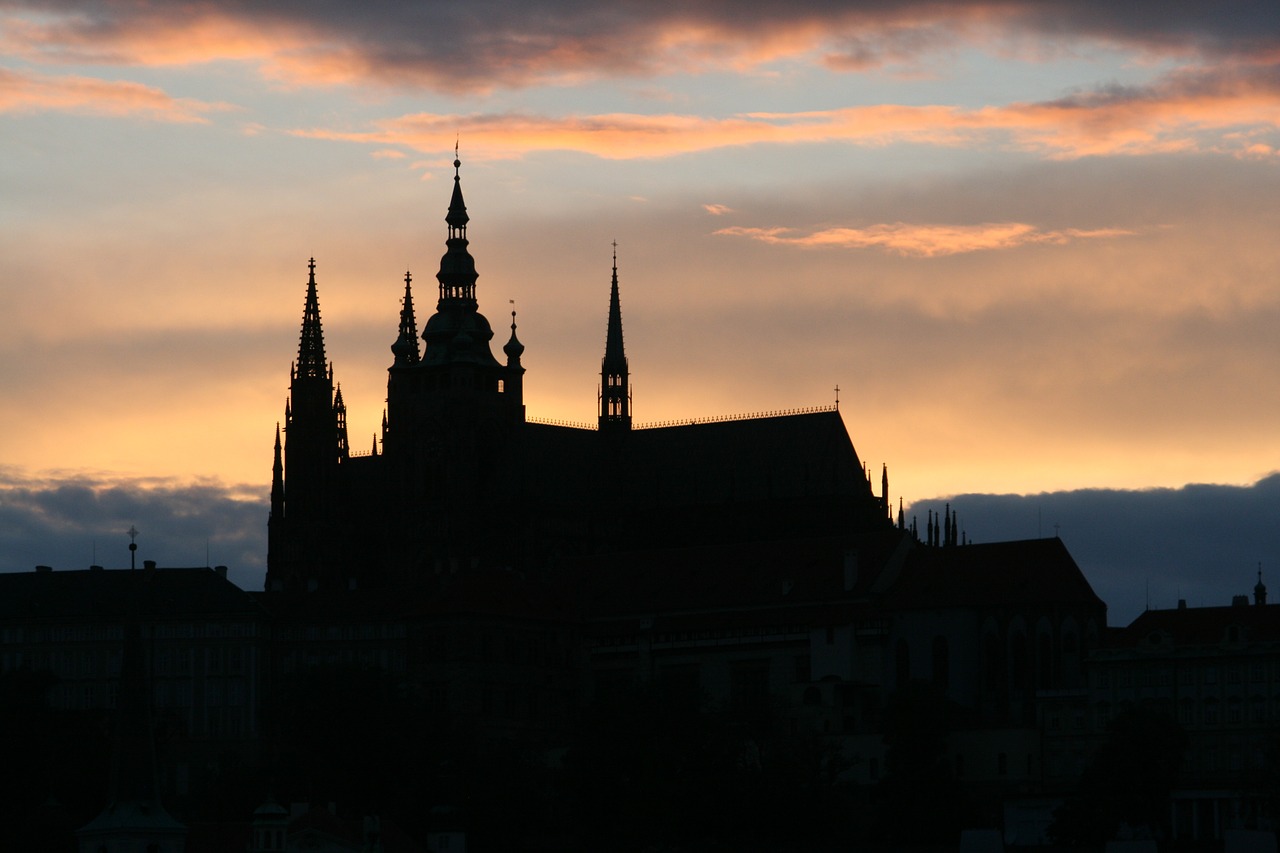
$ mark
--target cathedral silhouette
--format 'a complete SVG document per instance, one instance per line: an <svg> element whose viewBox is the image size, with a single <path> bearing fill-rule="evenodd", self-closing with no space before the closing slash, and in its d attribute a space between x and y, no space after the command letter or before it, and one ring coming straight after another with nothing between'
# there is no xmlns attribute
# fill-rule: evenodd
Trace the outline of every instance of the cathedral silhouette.
<svg viewBox="0 0 1280 853"><path fill-rule="evenodd" d="M615 247L595 430L527 420L523 396L525 370L514 310L502 361L492 353L493 327L479 309L476 266L467 241L468 217L456 158L454 183L447 215L446 249L437 272L438 300L419 340L410 273L406 273L397 335L392 343L383 426L368 454L352 453L346 423L346 406L325 353L314 260L310 262L299 348L281 430L277 429L269 527L268 591L409 587L438 572L501 566L540 574L573 558L646 550L881 533L892 529L886 470L878 497L835 406L785 414L641 428L632 423L629 371L625 351Z"/></svg>

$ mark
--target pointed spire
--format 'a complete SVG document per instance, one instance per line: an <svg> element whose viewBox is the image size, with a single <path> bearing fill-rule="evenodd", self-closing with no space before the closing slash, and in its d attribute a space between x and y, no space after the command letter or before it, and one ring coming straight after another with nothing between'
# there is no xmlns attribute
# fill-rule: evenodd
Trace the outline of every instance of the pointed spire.
<svg viewBox="0 0 1280 853"><path fill-rule="evenodd" d="M326 373L326 363L323 337L315 276L315 261L312 257L308 262L309 274L304 310L298 358L296 368L296 375L310 377L324 377Z"/></svg>
<svg viewBox="0 0 1280 853"><path fill-rule="evenodd" d="M441 310L451 303L462 302L472 309L476 308L475 295L475 284L478 277L474 261L468 250L466 227L469 220L460 185L460 164L455 145L455 159L453 163L455 168L454 187L448 212L445 219L448 225L447 251L442 258L437 276L439 283L439 301L437 310Z"/></svg>
<svg viewBox="0 0 1280 853"><path fill-rule="evenodd" d="M610 299L606 338L605 353L602 361L599 424L602 429L606 424L617 425L629 430L631 423L629 369L624 347L617 266L617 245L616 240L613 244L613 256Z"/></svg>
<svg viewBox="0 0 1280 853"><path fill-rule="evenodd" d="M887 469L887 463L882 463L882 483L881 500L882 506L887 516L891 517L890 501L889 494L889 481Z"/></svg>
<svg viewBox="0 0 1280 853"><path fill-rule="evenodd" d="M445 220L450 225L449 239L458 237L466 239L465 229L469 220L460 185L460 168L461 162L458 156L458 146L455 142L455 158L453 165L455 169L454 185L449 210Z"/></svg>
<svg viewBox="0 0 1280 853"><path fill-rule="evenodd" d="M343 398L340 385L336 389L333 405L336 425L337 447L337 452L339 460L346 460L349 456L348 432L346 420L347 410Z"/></svg>
<svg viewBox="0 0 1280 853"><path fill-rule="evenodd" d="M281 433L281 426L277 421L274 448L273 473L270 498L272 514L276 514L283 509L284 494L283 463Z"/></svg>
<svg viewBox="0 0 1280 853"><path fill-rule="evenodd" d="M619 284L618 280L616 240L613 244L613 255L609 312L608 316L605 355L605 363L606 367L625 371L627 366L623 340L623 333L620 308Z"/></svg>
<svg viewBox="0 0 1280 853"><path fill-rule="evenodd" d="M394 357L394 366L410 366L418 363L420 356L418 346L418 340L411 288L411 273L407 270L404 278L405 288L401 311L398 337L391 347Z"/></svg>

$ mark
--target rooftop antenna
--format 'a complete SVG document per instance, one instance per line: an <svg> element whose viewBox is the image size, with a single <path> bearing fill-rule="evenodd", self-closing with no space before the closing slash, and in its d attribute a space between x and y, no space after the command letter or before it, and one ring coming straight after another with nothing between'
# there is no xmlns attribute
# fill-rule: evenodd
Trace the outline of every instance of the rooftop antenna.
<svg viewBox="0 0 1280 853"><path fill-rule="evenodd" d="M137 545L135 540L139 532L132 524L130 528L127 532L131 540L129 546L131 565L131 571L136 569L135 560Z"/></svg>
<svg viewBox="0 0 1280 853"><path fill-rule="evenodd" d="M834 388L835 394L835 406L838 411L839 408L839 393L840 389L838 384Z"/></svg>

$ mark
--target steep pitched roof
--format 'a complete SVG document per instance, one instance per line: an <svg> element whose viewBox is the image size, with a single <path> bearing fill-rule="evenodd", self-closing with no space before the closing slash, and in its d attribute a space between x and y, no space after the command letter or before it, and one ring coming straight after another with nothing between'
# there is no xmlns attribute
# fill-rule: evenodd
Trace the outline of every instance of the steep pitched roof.
<svg viewBox="0 0 1280 853"><path fill-rule="evenodd" d="M1014 606L1071 604L1105 607L1060 539L1051 538L934 548L918 548L909 556L897 581L889 590L884 601L885 609L910 609L987 606Z"/></svg>
<svg viewBox="0 0 1280 853"><path fill-rule="evenodd" d="M677 506L815 497L850 496L869 505L874 501L863 468L837 410L632 430L628 433L605 436L598 432L532 423L526 425L524 471L527 488L557 502L568 496L594 498L602 493L638 506Z"/></svg>

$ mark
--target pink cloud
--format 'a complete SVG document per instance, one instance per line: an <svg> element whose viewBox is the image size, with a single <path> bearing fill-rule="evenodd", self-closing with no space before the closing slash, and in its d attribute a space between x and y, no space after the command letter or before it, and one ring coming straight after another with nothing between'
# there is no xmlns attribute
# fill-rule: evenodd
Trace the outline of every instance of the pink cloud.
<svg viewBox="0 0 1280 853"><path fill-rule="evenodd" d="M609 159L667 157L719 148L761 144L841 143L870 146L906 143L949 147L1000 146L1062 159L1090 156L1138 155L1174 151L1209 151L1242 155L1270 142L1257 136L1280 133L1280 86L1255 69L1175 74L1147 88L1097 91L1057 100L968 109L947 105L912 106L889 104L795 113L746 113L722 118L672 113L649 115L620 113L556 117L520 113L457 115L420 113L384 120L365 131L299 130L300 136L437 150L440 138L463 132L473 150L491 158L518 157L533 151L574 150Z"/></svg>
<svg viewBox="0 0 1280 853"><path fill-rule="evenodd" d="M765 228L733 227L716 230L717 235L739 236L767 243L805 248L879 248L901 256L929 258L980 251L1007 249L1036 244L1064 244L1073 240L1111 238L1134 233L1119 229L1073 229L1043 231L1030 224L1013 222L966 225L916 224L898 222L859 228L837 227L799 234L793 229L778 227Z"/></svg>
<svg viewBox="0 0 1280 853"><path fill-rule="evenodd" d="M46 76L22 73L0 67L0 112L69 112L120 117L129 116L161 121L185 123L207 123L206 113L231 109L230 105L173 97L158 88L127 81L107 81L81 76Z"/></svg>

